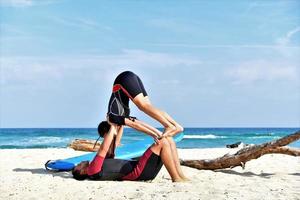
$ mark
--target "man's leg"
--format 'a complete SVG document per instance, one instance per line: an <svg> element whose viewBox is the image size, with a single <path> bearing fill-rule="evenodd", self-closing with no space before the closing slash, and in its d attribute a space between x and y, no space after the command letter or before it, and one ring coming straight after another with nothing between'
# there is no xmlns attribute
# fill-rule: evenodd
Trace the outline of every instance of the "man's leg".
<svg viewBox="0 0 300 200"><path fill-rule="evenodd" d="M180 163L178 153L176 146L176 144L172 137L166 137L167 141L169 142L172 154L174 164L176 167L178 173L180 177L184 180L189 180L183 173Z"/></svg>
<svg viewBox="0 0 300 200"><path fill-rule="evenodd" d="M161 138L163 139L159 140L159 144L153 144L151 148L152 152L160 156L162 160L162 161L171 177L173 182L180 182L184 181L180 176L177 171L176 167L172 159L172 154L170 145L166 138Z"/></svg>
<svg viewBox="0 0 300 200"><path fill-rule="evenodd" d="M169 135L174 135L177 131L177 130L176 126L172 124L169 120L167 120L163 113L158 109L153 106L150 102L151 101L146 100L142 93L140 93L132 100L139 109L147 114L158 121L165 127L164 134Z"/></svg>

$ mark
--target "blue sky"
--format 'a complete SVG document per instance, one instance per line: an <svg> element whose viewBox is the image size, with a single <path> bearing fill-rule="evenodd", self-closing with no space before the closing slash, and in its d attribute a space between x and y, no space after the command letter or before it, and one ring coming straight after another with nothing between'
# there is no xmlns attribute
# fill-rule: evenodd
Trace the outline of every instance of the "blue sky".
<svg viewBox="0 0 300 200"><path fill-rule="evenodd" d="M300 127L300 1L287 0L283 1L270 0L260 1L233 0L225 1L194 0L186 1L122 1L46 0L42 1L32 0L0 0L0 71L1 75L0 88L0 127L96 127L98 122L104 119L114 78L123 70L132 70L141 77L152 101L157 107L166 111L186 127ZM133 115L155 126L161 126L132 106Z"/></svg>

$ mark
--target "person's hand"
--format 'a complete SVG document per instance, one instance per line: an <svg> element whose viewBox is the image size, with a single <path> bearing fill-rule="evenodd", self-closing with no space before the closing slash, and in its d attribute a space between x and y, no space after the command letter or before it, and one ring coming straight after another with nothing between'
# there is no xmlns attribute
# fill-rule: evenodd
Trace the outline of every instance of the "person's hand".
<svg viewBox="0 0 300 200"><path fill-rule="evenodd" d="M159 140L165 137L163 134L158 136L157 135L158 140Z"/></svg>
<svg viewBox="0 0 300 200"><path fill-rule="evenodd" d="M168 133L163 133L162 136L162 138L172 137L172 135Z"/></svg>
<svg viewBox="0 0 300 200"><path fill-rule="evenodd" d="M153 138L155 142L155 144L159 144L160 143L159 139L160 140L157 136L153 136Z"/></svg>

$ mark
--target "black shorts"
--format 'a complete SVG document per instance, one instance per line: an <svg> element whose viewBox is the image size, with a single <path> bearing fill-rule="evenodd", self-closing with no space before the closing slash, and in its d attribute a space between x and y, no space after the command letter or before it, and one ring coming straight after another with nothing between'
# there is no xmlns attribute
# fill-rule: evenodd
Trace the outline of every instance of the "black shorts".
<svg viewBox="0 0 300 200"><path fill-rule="evenodd" d="M120 125L125 125L125 118L133 119L128 115L130 114L129 103L129 99L133 100L137 95L141 93L145 96L147 96L147 93L140 78L135 74L134 73L129 71L125 71L118 75L115 80L113 85L113 89L111 97L109 101L108 110L107 115L108 113L109 121L111 122Z"/></svg>
<svg viewBox="0 0 300 200"><path fill-rule="evenodd" d="M128 98L133 99L134 99L134 97L141 93L143 93L144 96L147 96L147 93L141 80L137 75L130 71L125 71L118 75L114 82L114 87L113 92L115 92L119 90L122 90Z"/></svg>
<svg viewBox="0 0 300 200"><path fill-rule="evenodd" d="M94 180L122 180L122 177L131 172L136 164L138 163L138 161L132 160L128 160L109 158L105 158L103 164L102 169L100 172L90 176L87 178Z"/></svg>
<svg viewBox="0 0 300 200"><path fill-rule="evenodd" d="M121 125L125 125L125 118L126 118L134 122L136 120L134 119L138 119L136 117L128 116L119 116L112 114L108 114L109 121L120 126Z"/></svg>
<svg viewBox="0 0 300 200"><path fill-rule="evenodd" d="M161 157L152 152L151 147L149 147L145 152L138 162L134 167L132 171L128 174L126 176L122 177L122 180L132 180L130 181L136 180L134 181L141 180L145 181L148 180L153 180L157 175L162 167L163 164L161 160Z"/></svg>

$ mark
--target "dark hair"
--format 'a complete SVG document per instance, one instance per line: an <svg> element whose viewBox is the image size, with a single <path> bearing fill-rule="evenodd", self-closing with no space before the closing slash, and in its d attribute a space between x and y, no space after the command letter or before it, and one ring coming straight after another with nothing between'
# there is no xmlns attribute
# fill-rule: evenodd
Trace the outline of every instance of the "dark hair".
<svg viewBox="0 0 300 200"><path fill-rule="evenodd" d="M102 137L104 137L104 133L105 135L109 130L111 126L107 121L102 121L98 126L98 134Z"/></svg>
<svg viewBox="0 0 300 200"><path fill-rule="evenodd" d="M86 174L82 174L84 175L80 174L80 170L75 170L75 167L72 171L73 178L77 180L81 180L80 181L85 179L89 176Z"/></svg>

